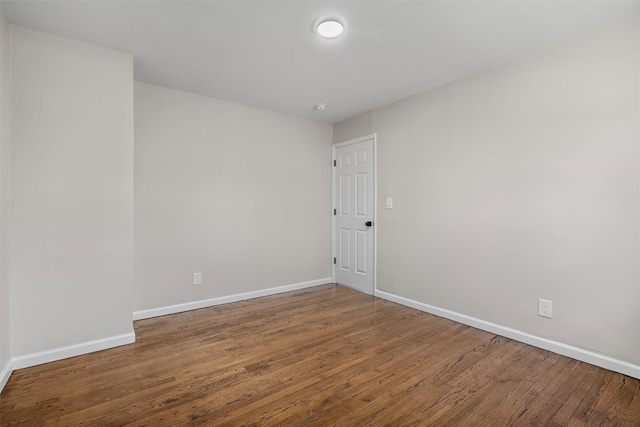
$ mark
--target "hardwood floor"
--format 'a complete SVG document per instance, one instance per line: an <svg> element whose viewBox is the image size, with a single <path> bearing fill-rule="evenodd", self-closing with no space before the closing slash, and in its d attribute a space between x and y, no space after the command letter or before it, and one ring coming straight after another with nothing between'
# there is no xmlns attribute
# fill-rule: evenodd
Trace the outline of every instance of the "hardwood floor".
<svg viewBox="0 0 640 427"><path fill-rule="evenodd" d="M295 292L135 322L137 343L14 372L0 397L0 425L54 426L190 426L209 425L242 426L379 426L451 425L456 426L524 426L593 425L640 426L640 381L441 318L337 286L329 285Z"/></svg>

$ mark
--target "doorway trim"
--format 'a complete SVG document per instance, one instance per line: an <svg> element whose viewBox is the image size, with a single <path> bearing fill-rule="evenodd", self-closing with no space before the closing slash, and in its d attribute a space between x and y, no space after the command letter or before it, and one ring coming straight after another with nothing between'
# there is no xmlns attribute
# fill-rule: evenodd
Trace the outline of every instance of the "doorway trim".
<svg viewBox="0 0 640 427"><path fill-rule="evenodd" d="M377 232L378 227L377 202L377 171L378 167L377 136L376 132L375 133L337 143L332 144L332 161L331 166L332 170L331 181L331 240L332 244L331 259L331 281L336 284L336 274L334 260L337 256L336 239L336 217L333 210L337 209L336 202L336 192L335 188L336 178L336 169L335 165L336 157L336 149L346 146L369 140L373 141L374 160L373 169L373 190L374 204L373 217L374 225L373 230L374 234L373 249L373 288L370 293L373 297L377 292Z"/></svg>

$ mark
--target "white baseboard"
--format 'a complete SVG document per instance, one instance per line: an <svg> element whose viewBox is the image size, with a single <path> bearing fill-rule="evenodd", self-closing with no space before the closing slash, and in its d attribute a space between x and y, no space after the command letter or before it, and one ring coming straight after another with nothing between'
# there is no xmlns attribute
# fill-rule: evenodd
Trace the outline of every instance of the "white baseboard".
<svg viewBox="0 0 640 427"><path fill-rule="evenodd" d="M93 352L128 344L135 342L135 332L120 335L50 350L25 355L12 358L0 372L0 392L4 387L14 370L25 368ZM331 277L277 287L205 300L134 312L133 319L137 320L170 314L250 299L292 291L331 283Z"/></svg>
<svg viewBox="0 0 640 427"><path fill-rule="evenodd" d="M129 333L97 340L87 342L50 350L15 357L11 359L12 369L15 370L51 362L89 353L107 349L135 342L135 334L133 331Z"/></svg>
<svg viewBox="0 0 640 427"><path fill-rule="evenodd" d="M2 391L14 370L25 368L51 362L119 346L129 344L135 342L135 334L133 331L129 333L59 348L25 355L21 356L13 357L0 372L0 392Z"/></svg>
<svg viewBox="0 0 640 427"><path fill-rule="evenodd" d="M5 366L4 366L0 372L0 392L1 392L8 381L13 371L12 359L11 361L10 359Z"/></svg>
<svg viewBox="0 0 640 427"><path fill-rule="evenodd" d="M182 312L220 305L235 302L247 300L265 296L273 295L331 283L331 278L324 278L315 280L288 285L232 295L203 300L150 309L134 311L133 316L133 320L139 320Z"/></svg>
<svg viewBox="0 0 640 427"><path fill-rule="evenodd" d="M632 377L640 379L640 366L605 355L570 345L536 336L520 331L469 316L423 303L380 290L375 290L375 296L406 306L420 310L437 316L446 318L472 327L490 332L521 342L559 354Z"/></svg>

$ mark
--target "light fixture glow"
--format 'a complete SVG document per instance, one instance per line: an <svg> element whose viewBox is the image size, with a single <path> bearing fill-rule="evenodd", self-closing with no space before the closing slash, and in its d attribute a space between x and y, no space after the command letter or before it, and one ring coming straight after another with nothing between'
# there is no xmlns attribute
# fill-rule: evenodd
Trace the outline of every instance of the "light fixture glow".
<svg viewBox="0 0 640 427"><path fill-rule="evenodd" d="M344 28L340 22L334 21L326 21L319 24L316 29L318 35L324 38L331 39L336 38L340 36L344 33Z"/></svg>
<svg viewBox="0 0 640 427"><path fill-rule="evenodd" d="M328 39L335 39L343 35L346 29L347 24L345 19L341 17L337 16L323 16L318 18L314 21L313 28L317 35L323 38Z"/></svg>

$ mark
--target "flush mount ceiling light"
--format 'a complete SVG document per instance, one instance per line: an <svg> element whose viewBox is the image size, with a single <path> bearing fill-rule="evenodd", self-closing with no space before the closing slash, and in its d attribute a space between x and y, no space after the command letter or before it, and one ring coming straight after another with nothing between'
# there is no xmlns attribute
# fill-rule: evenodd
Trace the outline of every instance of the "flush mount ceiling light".
<svg viewBox="0 0 640 427"><path fill-rule="evenodd" d="M313 29L316 34L321 37L327 39L334 39L338 38L343 35L347 27L347 22L343 17L337 16L321 16L314 21L313 25Z"/></svg>
<svg viewBox="0 0 640 427"><path fill-rule="evenodd" d="M327 105L323 103L318 103L317 105L316 103L315 109L318 111L324 111L327 107Z"/></svg>

